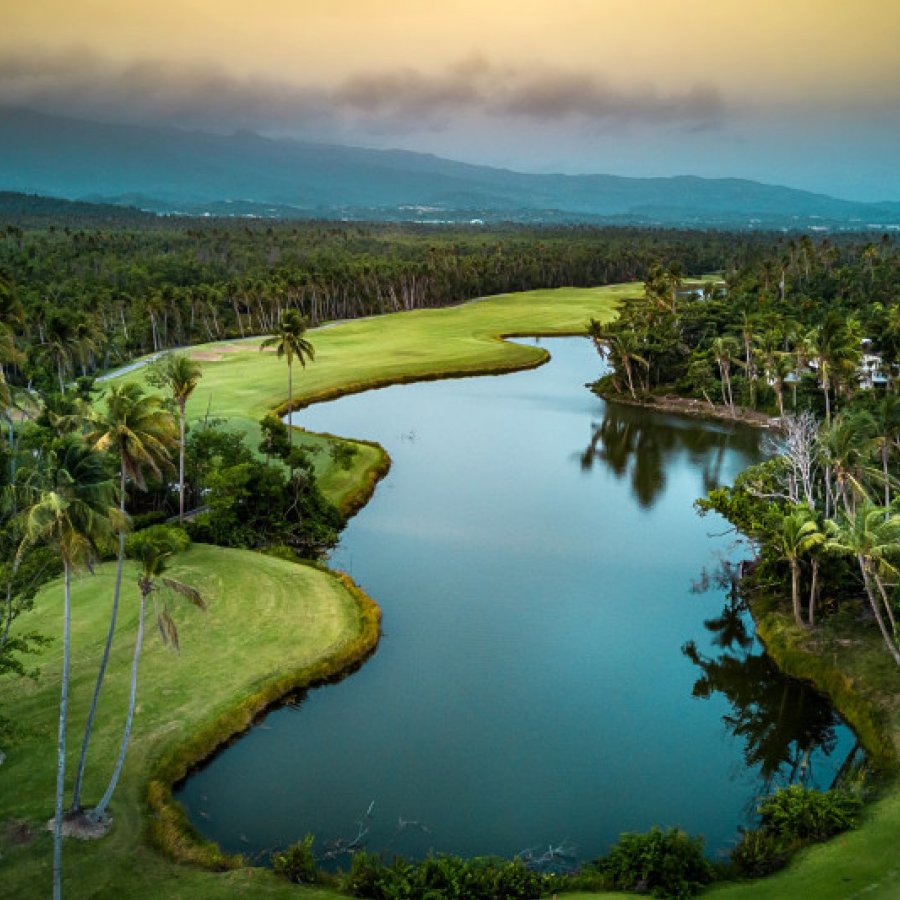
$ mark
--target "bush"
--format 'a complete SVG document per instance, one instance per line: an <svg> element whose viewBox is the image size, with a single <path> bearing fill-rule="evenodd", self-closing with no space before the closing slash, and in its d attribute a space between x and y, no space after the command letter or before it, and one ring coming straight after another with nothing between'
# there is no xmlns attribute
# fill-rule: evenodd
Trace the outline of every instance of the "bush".
<svg viewBox="0 0 900 900"><path fill-rule="evenodd" d="M389 867L377 855L364 852L355 853L345 887L354 896L372 898L376 900L531 900L546 893L553 878L530 870L521 860L507 860L491 858L466 859L445 855L431 856L417 864L411 864L398 857Z"/></svg>
<svg viewBox="0 0 900 900"><path fill-rule="evenodd" d="M822 841L835 834L856 827L862 806L861 798L842 790L832 790L823 792L798 785L793 785L778 790L759 804L758 811L761 817L760 830L786 838L809 842Z"/></svg>
<svg viewBox="0 0 900 900"><path fill-rule="evenodd" d="M832 790L823 792L797 785L778 790L759 804L757 810L760 815L759 829L744 832L740 841L731 854L732 865L740 874L751 877L764 876L784 866L790 854L808 844L824 840L838 833L856 827L862 806L862 798L845 790Z"/></svg>
<svg viewBox="0 0 900 900"><path fill-rule="evenodd" d="M598 868L608 875L612 887L623 890L650 892L654 897L687 899L715 878L715 874L712 866L702 853L703 838L692 838L677 827L664 831L655 827L645 834L624 833L607 856L598 862Z"/></svg>
<svg viewBox="0 0 900 900"><path fill-rule="evenodd" d="M776 871L786 864L791 852L791 846L783 837L761 830L749 830L743 832L739 842L730 855L731 862L738 874L752 878L763 877Z"/></svg>
<svg viewBox="0 0 900 900"><path fill-rule="evenodd" d="M302 841L296 843L287 848L284 852L273 855L272 860L274 870L277 875L291 882L301 884L313 884L319 880L319 873L313 853L314 836L308 833Z"/></svg>

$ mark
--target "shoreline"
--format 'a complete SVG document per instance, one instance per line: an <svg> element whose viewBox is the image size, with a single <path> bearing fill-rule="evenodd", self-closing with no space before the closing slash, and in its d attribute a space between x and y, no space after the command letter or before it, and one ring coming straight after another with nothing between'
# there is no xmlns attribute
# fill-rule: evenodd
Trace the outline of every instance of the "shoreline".
<svg viewBox="0 0 900 900"><path fill-rule="evenodd" d="M720 404L713 404L693 398L682 397L676 394L652 395L643 399L632 398L614 392L591 388L592 392L606 402L663 413L673 414L693 418L730 424L746 425L751 427L765 429L775 429L779 427L780 418L743 407L735 406L735 416L728 407Z"/></svg>

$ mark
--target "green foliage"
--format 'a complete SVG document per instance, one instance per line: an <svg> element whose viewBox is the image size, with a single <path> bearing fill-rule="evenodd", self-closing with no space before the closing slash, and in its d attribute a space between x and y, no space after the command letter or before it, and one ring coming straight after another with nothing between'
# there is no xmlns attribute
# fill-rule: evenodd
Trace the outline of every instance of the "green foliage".
<svg viewBox="0 0 900 900"><path fill-rule="evenodd" d="M623 890L647 892L662 898L689 898L715 878L714 868L704 856L702 838L689 836L680 829L672 828L665 831L655 827L645 834L624 833L606 857L597 862L598 868L609 876L612 887Z"/></svg>
<svg viewBox="0 0 900 900"><path fill-rule="evenodd" d="M764 877L784 867L791 856L791 844L784 837L764 830L747 830L742 833L740 840L730 854L730 860L737 873L743 876L753 878Z"/></svg>
<svg viewBox="0 0 900 900"><path fill-rule="evenodd" d="M857 826L862 806L860 797L839 789L823 792L798 785L792 785L778 790L759 804L758 811L761 817L761 829L772 834L805 842L822 841L833 835Z"/></svg>
<svg viewBox="0 0 900 900"><path fill-rule="evenodd" d="M739 874L750 877L761 877L782 868L794 852L806 845L827 839L838 833L857 827L862 806L859 794L837 789L821 792L798 784L779 789L756 807L761 819L758 829L744 831L740 841L731 854L731 863Z"/></svg>
<svg viewBox="0 0 900 900"><path fill-rule="evenodd" d="M520 860L507 860L484 857L469 859L445 855L431 856L416 865L398 857L389 865L375 854L362 851L354 855L350 871L346 877L345 887L353 896L371 898L375 900L487 900L529 900L540 896L556 883L554 876L540 874L530 869Z"/></svg>
<svg viewBox="0 0 900 900"><path fill-rule="evenodd" d="M315 884L320 878L313 851L314 839L313 834L307 834L303 840L292 845L282 852L273 854L272 859L273 869L277 875L291 882L299 884Z"/></svg>

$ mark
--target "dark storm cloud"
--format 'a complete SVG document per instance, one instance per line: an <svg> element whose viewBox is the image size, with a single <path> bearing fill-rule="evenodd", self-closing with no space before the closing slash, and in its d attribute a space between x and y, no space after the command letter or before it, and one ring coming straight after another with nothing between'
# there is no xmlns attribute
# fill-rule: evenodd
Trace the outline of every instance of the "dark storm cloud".
<svg viewBox="0 0 900 900"><path fill-rule="evenodd" d="M355 74L335 86L298 86L285 81L240 78L206 65L192 67L149 61L117 65L85 52L74 51L60 54L22 53L0 57L0 103L30 106L54 112L219 129L250 128L288 132L306 128L414 131L445 127L455 119L479 117L526 120L538 123L566 119L588 123L640 122L681 124L692 129L716 126L726 114L725 105L715 88L700 86L684 92L663 93L651 87L620 89L587 72L496 66L478 56L434 74L408 69Z"/></svg>

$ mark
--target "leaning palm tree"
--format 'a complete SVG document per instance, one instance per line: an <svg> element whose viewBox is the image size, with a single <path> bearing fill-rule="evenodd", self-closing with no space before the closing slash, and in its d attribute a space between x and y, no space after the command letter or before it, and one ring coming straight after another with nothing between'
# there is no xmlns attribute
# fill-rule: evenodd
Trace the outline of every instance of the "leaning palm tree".
<svg viewBox="0 0 900 900"><path fill-rule="evenodd" d="M135 708L139 659L142 647L147 600L159 587L159 581L169 589L185 597L201 609L207 608L198 591L182 582L163 576L170 558L176 553L185 549L190 541L182 530L163 526L154 526L129 536L126 553L140 564L141 569L138 581L140 604L137 633L133 655L129 704L118 756L108 785L99 803L87 816L94 822L102 821L121 774L132 729ZM171 642L177 649L178 643L177 629L167 607L157 611L157 623L164 642Z"/></svg>
<svg viewBox="0 0 900 900"><path fill-rule="evenodd" d="M866 595L886 646L896 664L900 667L900 646L893 614L882 576L886 572L896 576L899 572L893 561L900 549L900 515L891 515L885 518L885 510L869 503L859 505L853 514L841 514L837 521L826 522L828 534L827 549L839 554L854 557L859 567ZM883 609L889 619L886 623Z"/></svg>
<svg viewBox="0 0 900 900"><path fill-rule="evenodd" d="M289 415L293 406L292 367L295 356L305 369L306 359L314 360L314 349L312 345L304 336L307 325L306 320L294 309L288 309L283 314L278 327L275 332L261 343L260 350L275 347L279 358L285 357L288 365L288 409ZM289 448L292 448L292 437L293 429L289 427Z"/></svg>
<svg viewBox="0 0 900 900"><path fill-rule="evenodd" d="M806 627L802 614L800 598L800 558L813 548L823 543L825 539L808 507L804 505L795 507L781 520L778 530L773 534L772 546L789 565L791 571L792 605L795 622L800 629Z"/></svg>
<svg viewBox="0 0 900 900"><path fill-rule="evenodd" d="M61 852L71 638L71 574L88 565L96 558L96 541L112 534L114 529L124 527L115 504L115 482L110 477L103 455L90 448L77 435L68 435L51 448L41 464L22 473L22 491L27 505L21 516L23 536L19 549L20 555L33 545L42 544L52 546L62 563L64 576L63 659L57 753L57 773L54 827L53 898L61 897Z"/></svg>
<svg viewBox="0 0 900 900"><path fill-rule="evenodd" d="M163 406L160 397L145 394L142 387L134 382L112 387L106 397L105 409L95 417L86 440L98 450L116 453L119 461L119 506L123 525L119 532L119 543L113 600L108 631L86 724L73 792L72 811L80 810L82 784L94 719L111 649L117 619L125 552L125 530L126 484L128 479L140 489L146 488L144 472L148 471L158 478L171 467L169 449L175 441L176 428L173 417Z"/></svg>
<svg viewBox="0 0 900 900"><path fill-rule="evenodd" d="M186 403L197 386L202 375L202 368L198 362L183 354L168 354L164 359L159 376L159 384L168 388L179 411L179 523L184 521L185 472L185 459Z"/></svg>

